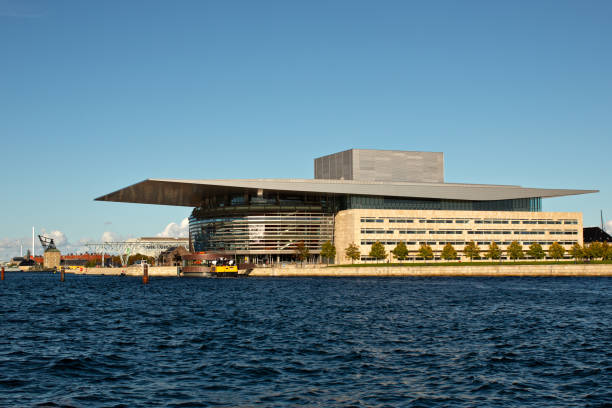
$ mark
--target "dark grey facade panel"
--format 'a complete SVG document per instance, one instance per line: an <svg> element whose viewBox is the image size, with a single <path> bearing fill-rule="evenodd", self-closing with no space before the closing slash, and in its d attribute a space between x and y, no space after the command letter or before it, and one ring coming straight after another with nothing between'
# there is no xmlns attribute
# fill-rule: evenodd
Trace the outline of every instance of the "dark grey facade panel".
<svg viewBox="0 0 612 408"><path fill-rule="evenodd" d="M345 151L321 157L314 160L315 172L315 179L328 179L349 180L353 179L352 150Z"/></svg>
<svg viewBox="0 0 612 408"><path fill-rule="evenodd" d="M444 173L443 152L427 152L357 149L349 150L325 156L315 159L315 179L326 179L372 181L391 181L440 183L444 182Z"/></svg>

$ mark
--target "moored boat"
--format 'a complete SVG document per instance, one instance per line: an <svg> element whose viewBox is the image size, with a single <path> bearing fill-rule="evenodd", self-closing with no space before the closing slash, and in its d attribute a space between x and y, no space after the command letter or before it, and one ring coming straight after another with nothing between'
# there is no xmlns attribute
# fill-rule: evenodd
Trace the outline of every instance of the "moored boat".
<svg viewBox="0 0 612 408"><path fill-rule="evenodd" d="M214 253L191 253L182 256L183 265L180 269L179 275L185 277L221 277L226 278L245 277L249 275L254 268L254 264L241 264L237 265L233 259L229 259Z"/></svg>

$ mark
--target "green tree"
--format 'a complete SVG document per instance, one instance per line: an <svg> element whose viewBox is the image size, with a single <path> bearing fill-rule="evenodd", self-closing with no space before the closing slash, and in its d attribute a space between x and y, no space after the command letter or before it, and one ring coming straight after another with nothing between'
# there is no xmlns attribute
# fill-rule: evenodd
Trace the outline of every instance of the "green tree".
<svg viewBox="0 0 612 408"><path fill-rule="evenodd" d="M549 256L558 261L559 259L563 258L566 249L557 242L552 242L554 243L550 245L548 252L549 252Z"/></svg>
<svg viewBox="0 0 612 408"><path fill-rule="evenodd" d="M590 259L604 258L603 257L604 249L601 242L592 242L587 246L585 245L584 251L586 256Z"/></svg>
<svg viewBox="0 0 612 408"><path fill-rule="evenodd" d="M529 248L527 254L533 258L539 260L545 257L545 253L542 247L539 243L535 242L529 246Z"/></svg>
<svg viewBox="0 0 612 408"><path fill-rule="evenodd" d="M468 242L464 248L463 252L465 256L470 258L470 261L474 260L472 259L478 257L480 253L480 249L473 240L469 242Z"/></svg>
<svg viewBox="0 0 612 408"><path fill-rule="evenodd" d="M442 250L441 254L441 258L448 261L453 260L457 258L457 252L451 243L446 243Z"/></svg>
<svg viewBox="0 0 612 408"><path fill-rule="evenodd" d="M409 252L407 248L405 243L401 240L391 252L399 261L403 260L407 258Z"/></svg>
<svg viewBox="0 0 612 408"><path fill-rule="evenodd" d="M302 264L303 266L303 261L307 259L308 259L309 254L309 250L308 248L302 240L295 245L295 254L297 258Z"/></svg>
<svg viewBox="0 0 612 408"><path fill-rule="evenodd" d="M570 248L569 252L570 256L575 259L575 262L579 260L579 259L583 259L585 255L583 248L580 244L576 243Z"/></svg>
<svg viewBox="0 0 612 408"><path fill-rule="evenodd" d="M524 258L524 254L522 246L518 241L512 241L510 245L507 248L508 257L513 260Z"/></svg>
<svg viewBox="0 0 612 408"><path fill-rule="evenodd" d="M602 244L602 260L608 260L612 259L612 248L609 244L609 243L604 241Z"/></svg>
<svg viewBox="0 0 612 408"><path fill-rule="evenodd" d="M121 264L121 259L118 255L114 255L110 257L110 264L113 266L120 266Z"/></svg>
<svg viewBox="0 0 612 408"><path fill-rule="evenodd" d="M491 242L489 246L488 250L486 253L486 257L493 260L497 260L501 258L502 251L501 250L497 244L498 243L492 242Z"/></svg>
<svg viewBox="0 0 612 408"><path fill-rule="evenodd" d="M432 247L426 244L422 244L418 252L420 257L426 260L433 259L433 252Z"/></svg>
<svg viewBox="0 0 612 408"><path fill-rule="evenodd" d="M330 259L331 259L335 258L336 254L336 249L334 245L328 239L322 246L321 253L321 257L325 258L327 259L327 263L329 266Z"/></svg>
<svg viewBox="0 0 612 408"><path fill-rule="evenodd" d="M370 251L369 256L374 258L378 260L384 259L387 257L387 253L385 249L383 244L382 244L378 241L376 241L372 246Z"/></svg>
<svg viewBox="0 0 612 408"><path fill-rule="evenodd" d="M359 248L355 243L351 243L345 250L345 254L347 258L351 259L351 263L354 263L354 261L360 259L361 254Z"/></svg>
<svg viewBox="0 0 612 408"><path fill-rule="evenodd" d="M128 261L128 265L132 265L138 261L146 261L146 263L150 265L154 265L155 261L155 258L138 253L133 255L129 256Z"/></svg>

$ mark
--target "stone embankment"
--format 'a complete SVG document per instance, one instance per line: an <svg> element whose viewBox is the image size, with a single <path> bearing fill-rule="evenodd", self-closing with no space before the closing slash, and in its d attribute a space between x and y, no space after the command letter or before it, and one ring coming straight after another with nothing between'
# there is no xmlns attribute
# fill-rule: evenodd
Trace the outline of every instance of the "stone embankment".
<svg viewBox="0 0 612 408"><path fill-rule="evenodd" d="M256 268L251 272L250 276L257 277L389 277L416 276L571 276L607 276L612 277L612 264L571 264L549 265L516 265L504 264L496 266L489 265L475 266L394 266L338 267L314 266L302 267L296 266ZM110 268L83 268L83 270L66 270L67 273L92 275L113 275L142 276L142 267ZM149 276L156 277L177 277L177 267L160 267L150 266L149 271Z"/></svg>
<svg viewBox="0 0 612 408"><path fill-rule="evenodd" d="M478 266L410 266L406 267L394 266L342 267L334 267L302 268L298 267L274 268L256 268L249 276L268 277L297 277L301 276L356 277L391 277L414 276L533 276L612 276L612 264L571 264L549 265L511 265L505 264L497 266L486 265Z"/></svg>
<svg viewBox="0 0 612 408"><path fill-rule="evenodd" d="M115 275L138 276L143 276L143 270L142 266L129 266L131 267L109 268L101 268L97 267L91 268L85 268L74 270L66 270L66 273L92 275ZM149 266L148 272L149 276L156 277L177 277L177 266Z"/></svg>

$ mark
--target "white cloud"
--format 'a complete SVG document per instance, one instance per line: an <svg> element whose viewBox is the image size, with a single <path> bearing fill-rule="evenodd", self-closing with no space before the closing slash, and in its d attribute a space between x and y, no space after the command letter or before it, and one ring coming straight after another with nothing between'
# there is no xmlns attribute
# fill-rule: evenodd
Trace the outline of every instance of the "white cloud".
<svg viewBox="0 0 612 408"><path fill-rule="evenodd" d="M155 235L158 237L188 237L189 220L186 216L179 224L172 222L167 225L162 232Z"/></svg>
<svg viewBox="0 0 612 408"><path fill-rule="evenodd" d="M120 236L117 234L113 232L109 231L105 231L102 235L100 239L101 242L105 242L120 241L122 240Z"/></svg>
<svg viewBox="0 0 612 408"><path fill-rule="evenodd" d="M53 239L55 244L58 248L64 246L68 244L68 240L66 236L63 232L58 230L55 230L45 234L45 236L46 236Z"/></svg>
<svg viewBox="0 0 612 408"><path fill-rule="evenodd" d="M612 234L612 220L608 220L605 224L604 227L606 231L608 234Z"/></svg>
<svg viewBox="0 0 612 408"><path fill-rule="evenodd" d="M85 239L81 239L75 242L71 242L68 238L65 233L59 230L53 230L47 233L46 229L42 228L40 234L41 235L53 239L56 247L60 250L62 254L78 253L87 252L87 247L83 244L91 240ZM40 247L40 242L36 239L36 250L37 254L43 250Z"/></svg>
<svg viewBox="0 0 612 408"><path fill-rule="evenodd" d="M45 237L53 239L55 245L60 251L65 252L70 249L71 251L73 246L68 239L65 233L59 230L48 231L44 228L41 228L40 232L36 234L39 234ZM40 250L40 242L37 235L36 240L36 251Z"/></svg>
<svg viewBox="0 0 612 408"><path fill-rule="evenodd" d="M21 244L23 244L23 254L25 255L28 249L31 249L31 237L29 238L4 238L0 239L0 259L4 260L8 260L13 257L20 255L21 248Z"/></svg>
<svg viewBox="0 0 612 408"><path fill-rule="evenodd" d="M83 244L91 240L80 240L76 242L70 242L65 233L59 230L53 230L48 233L46 229L42 228L37 234L53 239L56 246L61 252L62 254L73 253L79 253L84 252L88 249ZM23 245L23 256L32 248L32 239L31 235L26 237L14 238L0 238L0 259L4 260L8 260L13 257L20 255L22 247ZM35 251L36 255L40 255L44 252L37 236L35 242Z"/></svg>

